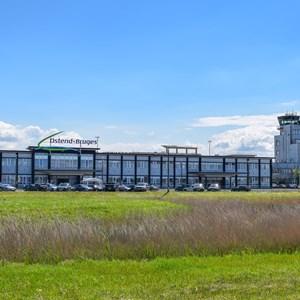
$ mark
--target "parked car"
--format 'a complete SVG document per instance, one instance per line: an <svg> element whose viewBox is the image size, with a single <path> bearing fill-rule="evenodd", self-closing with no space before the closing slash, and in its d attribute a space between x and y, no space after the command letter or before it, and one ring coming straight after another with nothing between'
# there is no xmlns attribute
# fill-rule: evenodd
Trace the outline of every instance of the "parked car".
<svg viewBox="0 0 300 300"><path fill-rule="evenodd" d="M73 189L70 183L61 183L57 186L57 190L60 191L69 191L73 190Z"/></svg>
<svg viewBox="0 0 300 300"><path fill-rule="evenodd" d="M287 185L285 184L279 184L279 188L287 188Z"/></svg>
<svg viewBox="0 0 300 300"><path fill-rule="evenodd" d="M16 188L13 186L9 184L1 183L0 184L0 191L3 191L12 192L16 191Z"/></svg>
<svg viewBox="0 0 300 300"><path fill-rule="evenodd" d="M124 184L121 184L117 186L117 191L123 192L127 192L131 190L132 189Z"/></svg>
<svg viewBox="0 0 300 300"><path fill-rule="evenodd" d="M101 191L105 190L104 189L104 186L101 184L102 185L96 184L87 184L88 187L92 188L93 191L98 191L96 192Z"/></svg>
<svg viewBox="0 0 300 300"><path fill-rule="evenodd" d="M288 188L293 189L297 189L298 187L298 185L296 184L288 184Z"/></svg>
<svg viewBox="0 0 300 300"><path fill-rule="evenodd" d="M29 184L24 187L24 191L45 191L47 190L45 185L37 184Z"/></svg>
<svg viewBox="0 0 300 300"><path fill-rule="evenodd" d="M189 189L189 185L183 184L178 186L175 188L175 191L187 191L185 190Z"/></svg>
<svg viewBox="0 0 300 300"><path fill-rule="evenodd" d="M192 191L197 192L204 192L205 190L204 185L201 183L194 183L196 184L192 184L191 189L192 187Z"/></svg>
<svg viewBox="0 0 300 300"><path fill-rule="evenodd" d="M93 191L93 188L88 186L89 185L83 184L77 184L73 186L73 190L76 191L89 192Z"/></svg>
<svg viewBox="0 0 300 300"><path fill-rule="evenodd" d="M149 190L149 185L146 183L140 183L136 185L135 184L134 191L139 192L147 192L145 191Z"/></svg>
<svg viewBox="0 0 300 300"><path fill-rule="evenodd" d="M158 186L154 185L150 185L149 188L150 191L159 191L160 188Z"/></svg>
<svg viewBox="0 0 300 300"><path fill-rule="evenodd" d="M233 187L231 190L231 191L236 192L250 192L251 190L252 189L248 186L244 185L238 185L240 186Z"/></svg>
<svg viewBox="0 0 300 300"><path fill-rule="evenodd" d="M116 184L110 183L106 184L105 185L105 189L104 190L109 192L113 192L116 191L117 187Z"/></svg>
<svg viewBox="0 0 300 300"><path fill-rule="evenodd" d="M46 191L57 191L57 186L53 184L49 183L45 184L40 185L41 190Z"/></svg>
<svg viewBox="0 0 300 300"><path fill-rule="evenodd" d="M212 192L216 191L220 191L221 189L219 184L217 183L212 183L214 184L210 184L207 189L207 191L214 191Z"/></svg>

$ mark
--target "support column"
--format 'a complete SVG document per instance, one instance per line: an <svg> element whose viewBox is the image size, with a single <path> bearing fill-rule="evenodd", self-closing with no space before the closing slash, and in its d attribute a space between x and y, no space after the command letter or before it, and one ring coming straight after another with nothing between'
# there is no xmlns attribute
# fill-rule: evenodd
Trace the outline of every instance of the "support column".
<svg viewBox="0 0 300 300"><path fill-rule="evenodd" d="M176 156L174 156L173 161L173 187L175 190L176 184Z"/></svg>
<svg viewBox="0 0 300 300"><path fill-rule="evenodd" d="M134 183L136 186L137 182L137 155L135 155L134 158Z"/></svg>
<svg viewBox="0 0 300 300"><path fill-rule="evenodd" d="M258 162L258 168L259 174L258 174L259 188L261 188L261 159L259 159Z"/></svg>
<svg viewBox="0 0 300 300"><path fill-rule="evenodd" d="M51 152L49 152L48 155L48 170L51 170ZM48 179L47 180L49 184L50 182L50 176L48 173Z"/></svg>
<svg viewBox="0 0 300 300"><path fill-rule="evenodd" d="M107 154L106 161L106 183L110 183L108 182L109 178L109 154Z"/></svg>
<svg viewBox="0 0 300 300"><path fill-rule="evenodd" d="M16 153L16 175L15 179L16 187L18 187L18 180L19 166L19 153Z"/></svg>
<svg viewBox="0 0 300 300"><path fill-rule="evenodd" d="M32 175L31 173L32 177L31 181L34 185L35 181L35 152L36 151L32 150L32 171L31 169L32 173Z"/></svg>
<svg viewBox="0 0 300 300"><path fill-rule="evenodd" d="M96 175L96 152L94 152L93 155L93 176L95 179ZM81 161L81 156L80 159Z"/></svg>
<svg viewBox="0 0 300 300"><path fill-rule="evenodd" d="M186 183L189 184L189 158L187 155L186 160Z"/></svg>
<svg viewBox="0 0 300 300"><path fill-rule="evenodd" d="M198 170L200 174L202 171L202 158L203 157L199 156L199 163ZM199 183L202 183L202 178L199 174Z"/></svg>
<svg viewBox="0 0 300 300"><path fill-rule="evenodd" d="M249 174L250 176L249 171L249 159L247 159L247 186L249 186L250 182L250 181Z"/></svg>
<svg viewBox="0 0 300 300"><path fill-rule="evenodd" d="M163 157L161 154L160 161L160 188L164 187L163 186Z"/></svg>
<svg viewBox="0 0 300 300"><path fill-rule="evenodd" d="M151 184L151 157L149 154L148 159L148 184Z"/></svg>
<svg viewBox="0 0 300 300"><path fill-rule="evenodd" d="M222 163L222 169L224 174L226 173L226 164L225 166L226 161L225 158L223 158ZM225 174L224 177L222 179L223 188L227 187L226 186L226 179Z"/></svg>
<svg viewBox="0 0 300 300"><path fill-rule="evenodd" d="M273 184L272 186L273 176L273 167L272 158L270 161L270 187L272 190Z"/></svg>
<svg viewBox="0 0 300 300"><path fill-rule="evenodd" d="M124 173L123 168L123 155L121 155L120 164L120 180L121 182L119 183L123 184L123 171Z"/></svg>
<svg viewBox="0 0 300 300"><path fill-rule="evenodd" d="M235 186L237 186L238 177L237 172L238 174L238 161L236 157L235 162Z"/></svg>

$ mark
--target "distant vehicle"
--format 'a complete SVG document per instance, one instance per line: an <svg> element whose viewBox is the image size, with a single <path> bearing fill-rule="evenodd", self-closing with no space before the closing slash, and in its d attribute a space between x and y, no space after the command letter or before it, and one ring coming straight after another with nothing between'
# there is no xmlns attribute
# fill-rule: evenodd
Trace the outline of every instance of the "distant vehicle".
<svg viewBox="0 0 300 300"><path fill-rule="evenodd" d="M238 185L240 186L233 187L231 190L231 191L236 192L250 192L251 190L252 189L248 186L242 185Z"/></svg>
<svg viewBox="0 0 300 300"><path fill-rule="evenodd" d="M102 179L98 178L89 177L91 178L86 178L82 180L82 184L86 184L87 185L93 189L93 191L103 191L105 189L105 185L103 183Z"/></svg>
<svg viewBox="0 0 300 300"><path fill-rule="evenodd" d="M105 183L105 187L104 190L109 192L113 192L116 191L117 187L116 184L111 183L107 183L106 185Z"/></svg>
<svg viewBox="0 0 300 300"><path fill-rule="evenodd" d="M187 191L185 190L189 189L189 185L183 184L178 186L175 188L175 191Z"/></svg>
<svg viewBox="0 0 300 300"><path fill-rule="evenodd" d="M158 186L154 185L150 185L149 188L150 191L159 191L160 188Z"/></svg>
<svg viewBox="0 0 300 300"><path fill-rule="evenodd" d="M149 185L146 183L140 183L136 185L135 184L134 191L139 192L145 192L149 190Z"/></svg>
<svg viewBox="0 0 300 300"><path fill-rule="evenodd" d="M100 191L103 191L104 190L104 186L103 185L93 184L87 184L88 187L89 185L90 189L91 187L93 191L98 191L96 192Z"/></svg>
<svg viewBox="0 0 300 300"><path fill-rule="evenodd" d="M279 184L279 188L287 188L287 185L285 184Z"/></svg>
<svg viewBox="0 0 300 300"><path fill-rule="evenodd" d="M279 185L275 183L273 183L272 186L272 188L279 188Z"/></svg>
<svg viewBox="0 0 300 300"><path fill-rule="evenodd" d="M132 189L124 184L119 184L121 185L118 185L116 189L117 189L117 191L123 192L127 192L131 190Z"/></svg>
<svg viewBox="0 0 300 300"><path fill-rule="evenodd" d="M192 184L191 189L192 187L192 191L197 192L204 192L205 190L204 185L201 183L194 183L196 184Z"/></svg>
<svg viewBox="0 0 300 300"><path fill-rule="evenodd" d="M60 191L71 191L73 189L70 183L61 183L57 186L57 190Z"/></svg>
<svg viewBox="0 0 300 300"><path fill-rule="evenodd" d="M134 189L135 185L133 184L128 184L130 185L126 185L129 189L129 191L134 191Z"/></svg>
<svg viewBox="0 0 300 300"><path fill-rule="evenodd" d="M0 183L0 191L3 191L12 192L16 191L16 188L13 186L9 184Z"/></svg>
<svg viewBox="0 0 300 300"><path fill-rule="evenodd" d="M39 184L29 184L24 187L24 191L46 191L47 189L45 185Z"/></svg>
<svg viewBox="0 0 300 300"><path fill-rule="evenodd" d="M212 191L212 192L216 191L220 191L221 189L219 184L217 183L212 183L214 184L210 184L207 189L207 191Z"/></svg>
<svg viewBox="0 0 300 300"><path fill-rule="evenodd" d="M41 190L46 191L57 191L57 186L53 184L49 183L45 184L40 185Z"/></svg>
<svg viewBox="0 0 300 300"><path fill-rule="evenodd" d="M293 189L297 189L298 187L298 185L296 184L288 184L288 188Z"/></svg>
<svg viewBox="0 0 300 300"><path fill-rule="evenodd" d="M93 191L93 188L88 186L89 185L83 184L77 184L73 186L73 190L76 191L89 192Z"/></svg>

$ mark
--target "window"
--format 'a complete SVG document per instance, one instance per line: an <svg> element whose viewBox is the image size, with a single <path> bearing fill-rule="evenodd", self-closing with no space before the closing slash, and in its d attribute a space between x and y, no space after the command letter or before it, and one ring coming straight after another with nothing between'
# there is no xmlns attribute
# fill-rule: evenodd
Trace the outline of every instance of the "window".
<svg viewBox="0 0 300 300"><path fill-rule="evenodd" d="M223 163L206 162L205 162L203 163L202 164L202 170L205 171L218 172L222 172L223 168Z"/></svg>
<svg viewBox="0 0 300 300"><path fill-rule="evenodd" d="M15 187L16 183L16 176L14 175L2 175L2 179L1 182L7 184L14 185Z"/></svg>
<svg viewBox="0 0 300 300"><path fill-rule="evenodd" d="M146 161L137 161L137 168L139 169L143 169L147 168L147 166L148 162Z"/></svg>
<svg viewBox="0 0 300 300"><path fill-rule="evenodd" d="M2 172L5 173L15 173L16 171L16 158L2 158Z"/></svg>
<svg viewBox="0 0 300 300"><path fill-rule="evenodd" d="M18 185L20 185L24 186L30 184L31 184L31 176L29 175L21 175L19 176L18 177Z"/></svg>
<svg viewBox="0 0 300 300"><path fill-rule="evenodd" d="M35 154L35 169L39 170L40 169L48 169L48 154Z"/></svg>
<svg viewBox="0 0 300 300"><path fill-rule="evenodd" d="M35 180L34 178L36 184L46 184L48 181L48 176L46 175L39 175L35 176Z"/></svg>
<svg viewBox="0 0 300 300"><path fill-rule="evenodd" d="M160 162L158 161L152 161L151 164L151 168L156 169L160 168Z"/></svg>
<svg viewBox="0 0 300 300"><path fill-rule="evenodd" d="M53 154L51 157L51 168L54 169L78 169L78 157L77 155L63 154Z"/></svg>
<svg viewBox="0 0 300 300"><path fill-rule="evenodd" d="M93 169L93 164L94 158L93 160L93 155L81 155L81 169Z"/></svg>
<svg viewBox="0 0 300 300"><path fill-rule="evenodd" d="M190 171L198 171L199 164L196 162L189 162L188 166Z"/></svg>
<svg viewBox="0 0 300 300"><path fill-rule="evenodd" d="M119 169L121 165L121 162L117 160L113 160L109 161L109 168L112 169Z"/></svg>
<svg viewBox="0 0 300 300"><path fill-rule="evenodd" d="M123 162L124 168L129 169L134 169L134 161L125 161Z"/></svg>
<svg viewBox="0 0 300 300"><path fill-rule="evenodd" d="M18 163L18 172L24 174L30 174L31 172L31 159L23 159L19 158Z"/></svg>

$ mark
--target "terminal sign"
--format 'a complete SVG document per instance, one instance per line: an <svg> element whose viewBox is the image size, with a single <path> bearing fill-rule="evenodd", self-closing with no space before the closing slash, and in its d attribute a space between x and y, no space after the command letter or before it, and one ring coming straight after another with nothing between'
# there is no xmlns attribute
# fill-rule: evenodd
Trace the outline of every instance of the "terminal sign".
<svg viewBox="0 0 300 300"><path fill-rule="evenodd" d="M91 146L97 146L98 142L97 140L89 139L68 138L56 138L52 137L51 139L50 137L50 145L70 145L82 147L86 146L90 147Z"/></svg>

